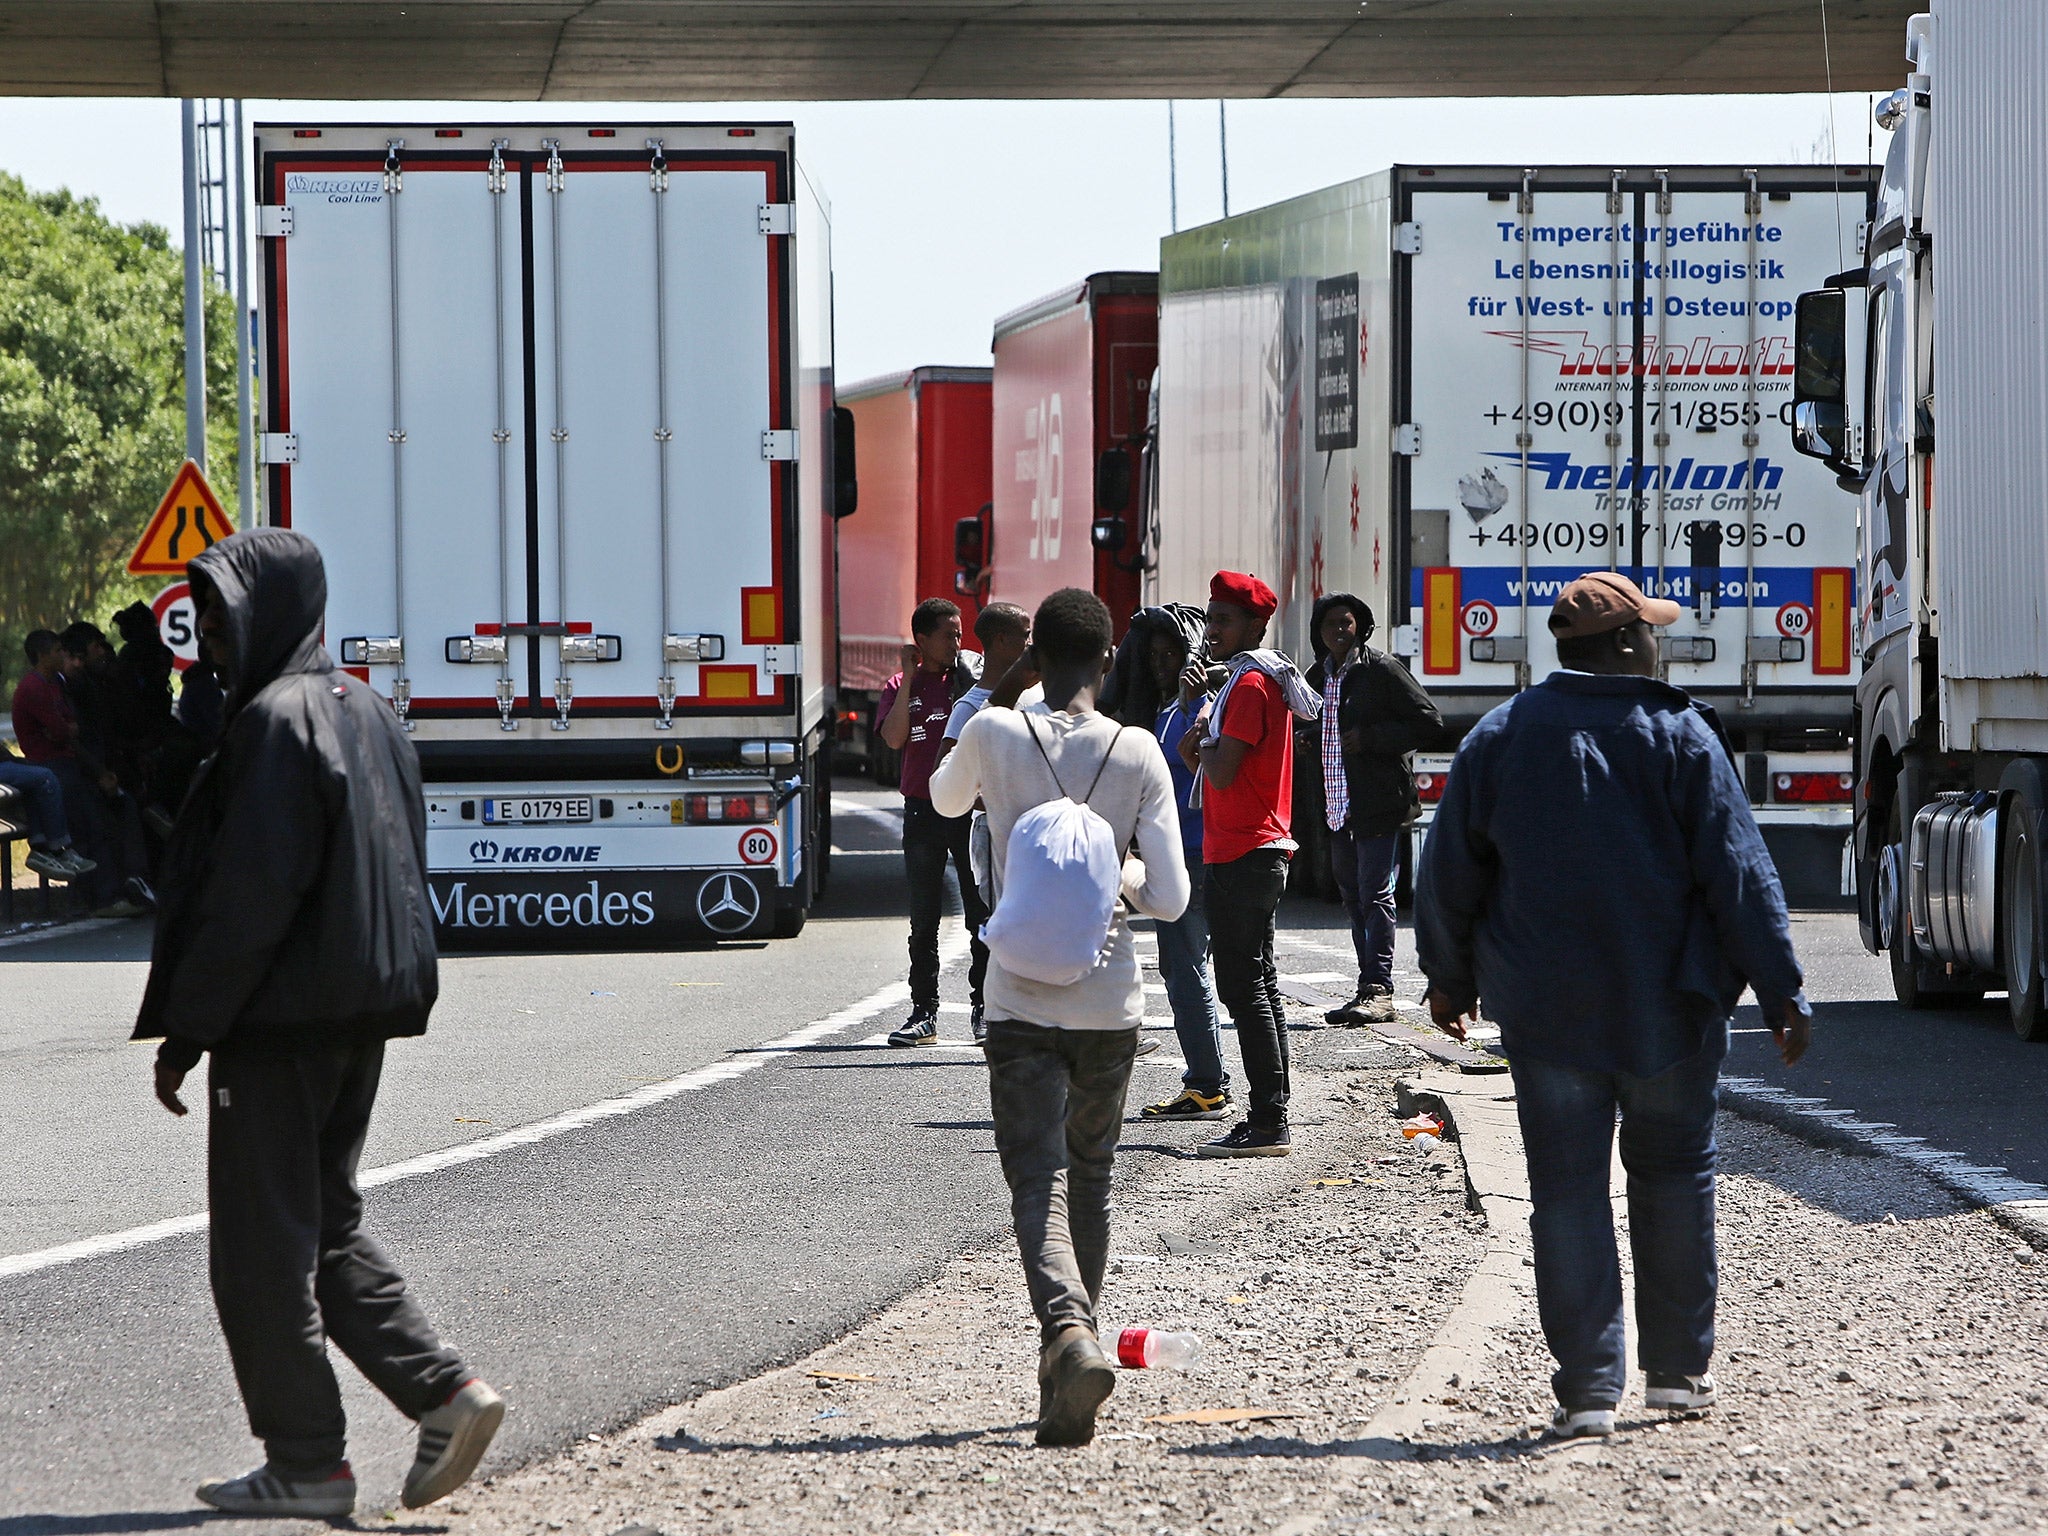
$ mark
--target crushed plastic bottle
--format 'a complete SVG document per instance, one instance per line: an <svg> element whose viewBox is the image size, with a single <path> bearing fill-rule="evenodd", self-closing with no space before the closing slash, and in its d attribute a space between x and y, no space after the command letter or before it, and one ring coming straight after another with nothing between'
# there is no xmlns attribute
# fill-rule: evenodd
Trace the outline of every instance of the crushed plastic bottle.
<svg viewBox="0 0 2048 1536"><path fill-rule="evenodd" d="M1410 1145L1417 1153L1427 1155L1442 1144L1436 1135L1426 1132L1418 1132L1410 1138Z"/></svg>
<svg viewBox="0 0 2048 1536"><path fill-rule="evenodd" d="M1399 1127L1404 1137L1412 1139L1426 1134L1440 1139L1443 1129L1442 1121L1434 1115L1424 1112L1402 1122Z"/></svg>
<svg viewBox="0 0 2048 1536"><path fill-rule="evenodd" d="M1118 1363L1125 1368L1158 1368L1189 1369L1196 1363L1201 1351L1201 1341L1196 1334L1185 1332L1170 1332L1144 1327L1126 1327L1119 1332L1116 1350Z"/></svg>

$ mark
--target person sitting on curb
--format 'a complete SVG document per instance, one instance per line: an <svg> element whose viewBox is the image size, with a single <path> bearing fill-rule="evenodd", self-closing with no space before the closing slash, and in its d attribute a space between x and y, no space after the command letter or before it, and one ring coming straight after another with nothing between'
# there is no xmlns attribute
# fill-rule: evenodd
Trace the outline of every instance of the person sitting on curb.
<svg viewBox="0 0 2048 1536"><path fill-rule="evenodd" d="M1486 715L1461 745L1426 842L1418 878L1415 928L1431 1013L1439 1028L1460 1041L1482 995L1510 1063L1527 1163L1539 1319L1555 1361L1556 1435L1609 1435L1625 1384L1623 1293L1608 1190L1617 1112L1634 1262L1639 1354L1649 1408L1699 1412L1714 1404L1716 1086L1738 997L1751 984L1788 1066L1806 1051L1811 1024L1780 882L1716 726L1683 691L1659 681L1656 628L1679 618L1677 604L1649 598L1618 572L1597 572L1566 585L1549 616L1562 670Z"/></svg>
<svg viewBox="0 0 2048 1536"><path fill-rule="evenodd" d="M1204 826L1205 891L1217 992L1237 1031L1249 1096L1248 1118L1224 1136L1196 1148L1205 1157L1286 1156L1292 1147L1288 1116L1290 1080L1285 1013L1274 960L1275 919L1292 851L1293 717L1316 720L1321 702L1287 657L1261 645L1279 600L1268 585L1252 574L1223 571L1213 577L1205 630L1209 655L1230 667L1221 688L1178 742L1181 760L1197 776ZM1182 675L1181 701L1190 708L1209 684L1206 665L1193 660Z"/></svg>
<svg viewBox="0 0 2048 1536"><path fill-rule="evenodd" d="M1440 713L1403 663L1365 644L1376 628L1371 608L1351 593L1334 593L1317 600L1309 629L1317 660L1306 680L1323 695L1323 711L1315 730L1303 732L1319 763L1332 870L1350 926L1359 978L1352 999L1324 1016L1330 1025L1394 1023L1393 965L1397 923L1395 897L1401 841L1422 810L1407 754L1440 743L1444 733Z"/></svg>
<svg viewBox="0 0 2048 1536"><path fill-rule="evenodd" d="M1118 907L1094 963L1068 986L1012 974L997 957L988 976L989 1019L985 1044L996 1147L1011 1194L1014 1225L1030 1298L1041 1332L1038 1444L1052 1446L1087 1444L1116 1377L1099 1343L1097 1312L1108 1256L1113 1161L1144 1012L1142 974L1128 922ZM1172 781L1157 744L1148 732L1127 729L1094 708L1113 640L1109 611L1091 592L1069 587L1049 595L1035 613L1030 660L1043 680L1044 702L1021 709L989 707L972 718L930 780L933 805L940 815L963 815L980 797L989 816L999 921L1011 833L1025 813L1073 794L1105 822L1116 850L1137 849L1121 868L1121 898L1137 911L1165 921L1180 916L1188 897ZM1070 921L1068 913L1037 913L1042 922Z"/></svg>

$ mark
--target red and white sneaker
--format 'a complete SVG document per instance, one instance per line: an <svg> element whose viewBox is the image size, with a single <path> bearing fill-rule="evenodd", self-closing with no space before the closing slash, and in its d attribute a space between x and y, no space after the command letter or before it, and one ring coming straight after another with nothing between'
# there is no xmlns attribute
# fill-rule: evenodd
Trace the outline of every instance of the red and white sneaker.
<svg viewBox="0 0 2048 1536"><path fill-rule="evenodd" d="M350 1466L346 1462L327 1479L310 1482L289 1480L272 1471L267 1464L241 1477L204 1483L196 1489L197 1499L222 1512L241 1515L331 1519L349 1517L355 1508L357 1484Z"/></svg>
<svg viewBox="0 0 2048 1536"><path fill-rule="evenodd" d="M443 1405L421 1416L416 1459L406 1477L401 1502L410 1509L422 1508L450 1494L471 1476L502 1423L506 1405L496 1392L480 1379L470 1380Z"/></svg>

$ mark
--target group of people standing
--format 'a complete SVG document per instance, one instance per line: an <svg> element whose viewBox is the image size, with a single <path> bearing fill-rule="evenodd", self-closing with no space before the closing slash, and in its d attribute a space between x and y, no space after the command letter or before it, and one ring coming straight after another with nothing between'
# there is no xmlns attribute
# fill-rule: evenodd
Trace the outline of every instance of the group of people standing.
<svg viewBox="0 0 2048 1536"><path fill-rule="evenodd" d="M0 745L0 785L16 790L24 802L30 868L43 879L78 886L96 917L135 917L155 908L150 876L192 776L219 734L222 696L211 667L203 662L188 672L181 698L174 702L170 685L176 664L147 605L136 603L114 615L119 648L95 624L79 620L59 632L39 628L24 638L26 668L11 697L17 754Z"/></svg>
<svg viewBox="0 0 2048 1536"><path fill-rule="evenodd" d="M1319 599L1311 623L1314 664L1307 675L1265 640L1279 601L1269 585L1250 573L1217 572L1207 605L1167 604L1136 613L1101 682L1098 713L1155 738L1168 768L1190 894L1182 913L1156 921L1158 959L1185 1064L1181 1093L1140 1111L1149 1120L1222 1121L1236 1112L1220 1027L1226 1012L1238 1037L1245 1081L1243 1123L1197 1150L1210 1157L1287 1155L1290 1081L1285 1015L1274 957L1277 913L1293 857L1297 750L1317 762L1332 874L1349 918L1359 976L1351 997L1326 1015L1330 1024L1391 1022L1399 846L1421 809L1407 755L1444 742L1441 714L1403 664L1367 644L1376 626L1370 606L1348 593ZM938 1040L938 937L948 862L956 870L970 941L971 1028L977 1045L985 1041L987 952L980 935L992 904L989 822L971 810L949 816L934 805L931 780L974 716L992 704L1045 709L1032 616L1013 603L991 602L975 618L981 668L967 661L961 613L951 601L932 598L915 610L902 673L885 686L878 709L878 734L901 758L906 876L911 900L910 1016L889 1042L910 1048Z"/></svg>
<svg viewBox="0 0 2048 1536"><path fill-rule="evenodd" d="M1247 1086L1245 1119L1196 1151L1214 1158L1290 1152L1288 1029L1274 959L1276 917L1293 853L1294 751L1315 753L1334 877L1351 921L1360 981L1330 1023L1391 1021L1397 848L1421 810L1406 755L1443 741L1442 718L1402 663L1370 648L1374 614L1349 594L1317 602L1308 675L1264 642L1278 599L1255 575L1221 571L1204 610L1166 605L1137 614L1118 652L1107 607L1081 588L1052 593L1029 619L1010 604L984 608L976 632L1010 662L975 679L962 660L959 610L940 600L919 606L903 674L884 696L883 740L904 752L906 867L912 887L912 1016L889 1041L911 1048L937 1039L938 932L946 864L956 865L974 948L972 1022L989 1067L991 1114L1029 1294L1040 1328L1038 1443L1085 1444L1116 1379L1095 1322L1109 1248L1111 1174L1144 1013L1143 975L1127 913L1150 917L1186 1063L1181 1094L1139 1112L1148 1119L1222 1120L1233 1110L1217 1002L1236 1029ZM1679 614L1615 571L1568 583L1550 614L1560 671L1487 714L1461 745L1417 871L1418 950L1436 1026L1462 1040L1482 1001L1501 1027L1526 1145L1539 1316L1557 1364L1555 1434L1611 1434L1626 1376L1622 1288L1607 1178L1617 1122L1628 1193L1647 1407L1697 1413L1713 1407L1715 1090L1737 1000L1752 983L1788 1064L1806 1050L1810 1020L1780 884L1714 715L1662 679L1656 631ZM999 928L1006 863L1047 858L1045 810L1077 802L1102 822L1123 863L1095 962L1063 985L1014 973L982 942ZM1081 905L1025 920L1081 923Z"/></svg>

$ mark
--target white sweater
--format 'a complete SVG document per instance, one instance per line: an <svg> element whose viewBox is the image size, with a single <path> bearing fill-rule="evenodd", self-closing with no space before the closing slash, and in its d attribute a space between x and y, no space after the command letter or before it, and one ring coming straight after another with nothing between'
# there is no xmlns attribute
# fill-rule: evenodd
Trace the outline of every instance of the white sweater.
<svg viewBox="0 0 2048 1536"><path fill-rule="evenodd" d="M1052 712L1041 703L1027 709L1046 756L1042 759L1018 710L987 707L967 722L953 751L934 772L929 792L939 815L963 815L981 797L990 823L996 899L1000 903L1009 834L1020 815L1063 794L1085 795L1114 740L1115 751L1087 803L1109 823L1120 848L1137 847L1124 864L1122 895L1137 912L1168 921L1184 913L1190 893L1171 776L1155 737L1142 728L1122 729L1104 714ZM1145 1017L1142 976L1125 913L1119 906L1103 956L1084 978L1064 988L1011 975L992 960L985 989L989 1017L1076 1030L1135 1029ZM1057 787L1045 758L1058 770Z"/></svg>

